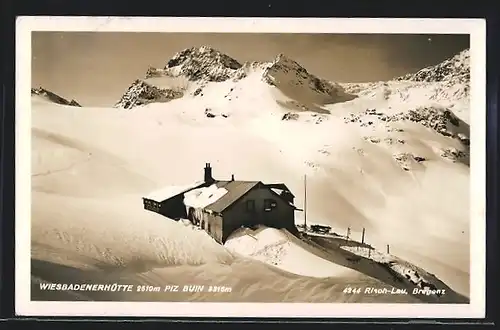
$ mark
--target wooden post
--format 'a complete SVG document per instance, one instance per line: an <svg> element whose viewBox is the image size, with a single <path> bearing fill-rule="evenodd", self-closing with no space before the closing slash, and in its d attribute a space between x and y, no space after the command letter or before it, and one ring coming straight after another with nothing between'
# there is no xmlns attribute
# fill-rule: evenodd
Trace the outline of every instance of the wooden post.
<svg viewBox="0 0 500 330"><path fill-rule="evenodd" d="M361 243L364 244L365 234L365 228L363 228L362 231L362 238Z"/></svg>
<svg viewBox="0 0 500 330"><path fill-rule="evenodd" d="M307 182L306 175L304 175L304 231L307 232Z"/></svg>
<svg viewBox="0 0 500 330"><path fill-rule="evenodd" d="M346 239L346 244L349 240L350 232L351 232L350 227L347 228Z"/></svg>
<svg viewBox="0 0 500 330"><path fill-rule="evenodd" d="M368 258L370 258L371 254L371 248L368 248Z"/></svg>
<svg viewBox="0 0 500 330"><path fill-rule="evenodd" d="M388 243L387 246L387 254L390 254L390 247Z"/></svg>

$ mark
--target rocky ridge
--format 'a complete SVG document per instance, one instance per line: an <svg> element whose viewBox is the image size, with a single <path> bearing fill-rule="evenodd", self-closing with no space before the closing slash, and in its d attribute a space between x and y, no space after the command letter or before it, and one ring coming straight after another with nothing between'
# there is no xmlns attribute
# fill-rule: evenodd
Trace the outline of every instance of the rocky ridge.
<svg viewBox="0 0 500 330"><path fill-rule="evenodd" d="M430 82L440 82L442 86L435 91L435 95L431 97L432 99L443 98L453 98L468 97L470 92L470 49L465 49L454 56L436 65L424 68L414 73L404 75L395 79L397 81Z"/></svg>
<svg viewBox="0 0 500 330"><path fill-rule="evenodd" d="M341 83L342 87L349 93L355 94L359 96L374 96L381 93L386 100L393 96L397 95L403 100L408 99L415 90L423 87L428 88L430 95L428 95L429 99L435 101L445 100L450 101L457 101L468 100L470 93L470 50L466 49L452 57L438 64L424 68L416 72L397 77L391 80L386 81L359 83Z"/></svg>
<svg viewBox="0 0 500 330"><path fill-rule="evenodd" d="M233 78L242 66L238 61L210 47L204 46L189 48L175 54L173 58L169 60L163 69L159 69L149 68L145 78L163 76L170 76L174 77L183 76L192 81L221 82Z"/></svg>
<svg viewBox="0 0 500 330"><path fill-rule="evenodd" d="M408 81L429 82L438 82L445 81L455 83L468 83L470 80L470 49L465 49L458 54L436 65L427 67L420 70L415 73L407 74L395 79L399 81L404 80Z"/></svg>
<svg viewBox="0 0 500 330"><path fill-rule="evenodd" d="M31 90L31 94L33 95L37 95L45 98L51 101L52 102L63 105L73 106L77 107L81 107L81 105L76 101L74 99L70 100L70 101L56 94L41 87L37 88L32 88Z"/></svg>
<svg viewBox="0 0 500 330"><path fill-rule="evenodd" d="M337 99L343 99L346 101L355 98L355 96L347 94L342 86L324 79L319 78L309 72L297 62L289 58L283 54L279 54L274 61L270 63L266 66L262 76L263 81L273 86L277 84L282 83L281 79L286 79L286 83L297 86L305 86L316 93L325 95Z"/></svg>
<svg viewBox="0 0 500 330"><path fill-rule="evenodd" d="M223 53L210 47L203 46L189 48L175 54L173 58L169 60L164 68L158 68L148 67L144 79L163 77L182 77L198 85L192 96L203 96L203 89L206 84L212 82L223 82L230 79L235 82L247 77L250 72L262 72L262 81L270 85L274 85L280 80L289 85L304 86L319 94L332 98L345 100L354 98L356 96L348 95L340 85L319 78L311 74L299 64L281 53L271 62L247 62L243 64ZM117 104L119 107L130 108L139 105L154 102L165 102L165 100L177 95L176 91L169 91L170 95L165 98L166 90L153 90L151 85L143 81L141 90L147 89L145 102L129 102L128 99L143 99L143 97L130 95L134 90L129 89ZM154 100L154 95L159 96L159 100ZM131 87L138 84L137 80Z"/></svg>
<svg viewBox="0 0 500 330"><path fill-rule="evenodd" d="M183 92L171 89L162 89L147 83L143 80L137 79L128 89L121 98L115 105L116 108L130 109L136 106L144 105L155 102L168 102L174 99L179 98L183 96Z"/></svg>
<svg viewBox="0 0 500 330"><path fill-rule="evenodd" d="M420 107L406 111L408 112L401 112L391 115L379 112L375 109L367 109L361 113L351 113L343 119L346 124L353 123L358 123L361 127L365 127L373 125L377 122L392 123L403 121L410 121L432 129L444 136L455 138L460 140L463 144L468 146L470 143L469 136L461 131L465 130L457 128L464 128L468 132L468 125L457 117L451 110L444 108L430 107ZM391 128L388 124L386 127Z"/></svg>

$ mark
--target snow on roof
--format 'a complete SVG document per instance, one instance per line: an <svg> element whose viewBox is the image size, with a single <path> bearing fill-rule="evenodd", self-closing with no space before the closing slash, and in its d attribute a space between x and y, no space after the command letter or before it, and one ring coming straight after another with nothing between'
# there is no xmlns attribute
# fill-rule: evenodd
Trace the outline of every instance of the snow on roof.
<svg viewBox="0 0 500 330"><path fill-rule="evenodd" d="M272 184L265 184L265 186L271 189L275 192L278 192L279 190L279 194L284 191L286 191L286 192L294 197L295 197L288 187L283 183L274 183Z"/></svg>
<svg viewBox="0 0 500 330"><path fill-rule="evenodd" d="M224 188L219 187L215 184L208 187L203 187L196 189L188 191L184 194L184 204L189 207L199 208L203 208L211 204L216 202L229 192Z"/></svg>
<svg viewBox="0 0 500 330"><path fill-rule="evenodd" d="M223 196L210 204L205 208L214 212L222 212L238 200L249 191L254 187L260 183L260 181L220 181L216 183L220 188L224 188L228 193Z"/></svg>
<svg viewBox="0 0 500 330"><path fill-rule="evenodd" d="M181 185L167 186L152 192L143 197L149 199L160 202L186 192L192 189L194 189L200 186L205 182L200 181L189 184L185 185Z"/></svg>
<svg viewBox="0 0 500 330"><path fill-rule="evenodd" d="M250 190L261 182L259 181L215 181L213 185L209 187L200 187L204 184L204 180L187 185L168 186L153 192L144 197L144 198L153 200L159 202L166 200L181 194L185 194L184 205L197 208L205 208L214 212L222 212L244 195ZM272 188L266 184L265 187L270 189L279 195L282 190L283 184L273 185L280 188ZM287 202L291 207L296 208L293 203Z"/></svg>
<svg viewBox="0 0 500 330"><path fill-rule="evenodd" d="M279 195L283 192L283 190L274 188L271 188L272 191Z"/></svg>

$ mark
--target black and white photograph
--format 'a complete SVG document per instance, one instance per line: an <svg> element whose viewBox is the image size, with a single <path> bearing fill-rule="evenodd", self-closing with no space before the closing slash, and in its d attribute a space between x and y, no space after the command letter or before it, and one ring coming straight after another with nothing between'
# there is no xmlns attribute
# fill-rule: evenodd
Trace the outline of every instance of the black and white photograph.
<svg viewBox="0 0 500 330"><path fill-rule="evenodd" d="M211 316L417 316L457 317L484 312L484 155L485 85L484 24L474 20L416 22L357 19L348 20L246 19L150 19L123 19L27 17L18 21L17 46L16 159L16 307L28 314L47 313L52 315Z"/></svg>

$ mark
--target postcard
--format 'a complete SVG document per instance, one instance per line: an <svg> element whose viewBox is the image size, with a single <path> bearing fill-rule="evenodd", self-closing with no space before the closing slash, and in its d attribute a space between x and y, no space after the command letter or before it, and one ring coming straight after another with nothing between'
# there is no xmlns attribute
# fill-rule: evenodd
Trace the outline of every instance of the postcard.
<svg viewBox="0 0 500 330"><path fill-rule="evenodd" d="M466 19L159 18L59 17L18 17L16 35L16 309L18 315L74 316L266 317L403 317L468 318L485 316L485 24L483 20Z"/></svg>

